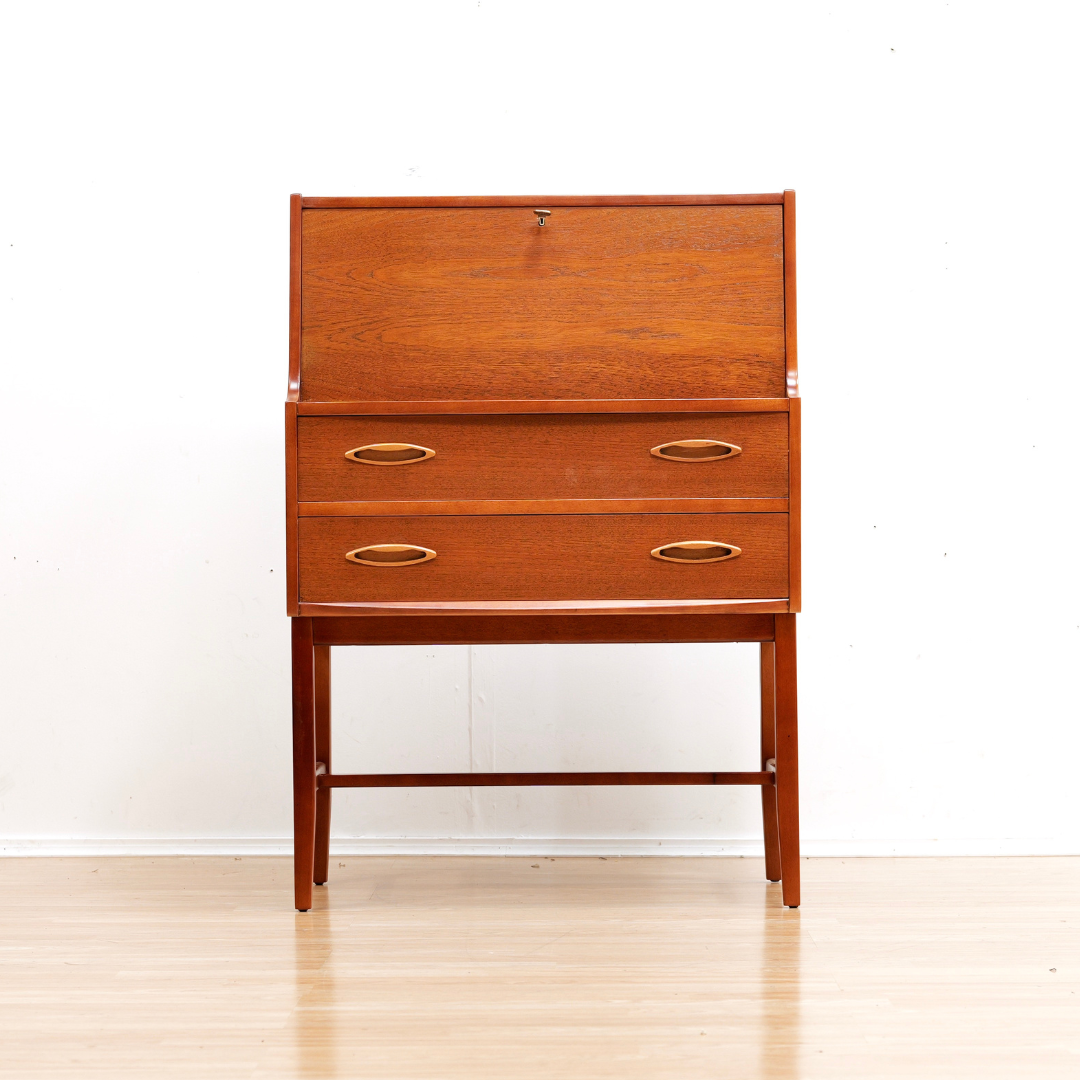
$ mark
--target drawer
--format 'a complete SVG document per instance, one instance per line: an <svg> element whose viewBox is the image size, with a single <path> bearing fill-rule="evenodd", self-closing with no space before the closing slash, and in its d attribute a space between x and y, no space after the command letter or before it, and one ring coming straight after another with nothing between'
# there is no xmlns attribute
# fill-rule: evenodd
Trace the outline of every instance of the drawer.
<svg viewBox="0 0 1080 1080"><path fill-rule="evenodd" d="M299 601L324 604L328 602L611 599L779 599L788 595L788 514L600 514L596 515L400 516L345 518L303 518L299 520ZM683 541L710 541L738 547L742 553L720 561L667 562L653 556L653 550ZM435 553L435 557L410 565L367 565L346 559L347 554L374 545L412 545Z"/></svg>
<svg viewBox="0 0 1080 1080"><path fill-rule="evenodd" d="M302 401L614 398L777 397L785 395L783 210L780 205L555 206L542 229L527 206L305 209L302 216L300 386Z"/></svg>
<svg viewBox="0 0 1080 1080"><path fill-rule="evenodd" d="M443 416L298 417L298 497L301 502L488 499L495 500L650 498L786 498L788 494L788 417L786 413L618 415L614 414ZM348 459L345 453L370 444L409 444L435 451L433 456L396 465L371 464ZM681 440L715 440L739 450L673 447L661 452L677 458L656 457L651 450ZM713 461L695 455L728 454Z"/></svg>

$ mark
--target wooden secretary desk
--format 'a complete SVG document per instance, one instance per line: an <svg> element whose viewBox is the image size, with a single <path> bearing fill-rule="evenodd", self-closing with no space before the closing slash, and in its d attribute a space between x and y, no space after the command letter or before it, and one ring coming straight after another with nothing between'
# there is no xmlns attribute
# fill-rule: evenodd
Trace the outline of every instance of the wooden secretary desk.
<svg viewBox="0 0 1080 1080"><path fill-rule="evenodd" d="M730 196L505 198L291 198L290 384L286 410L288 612L292 623L295 906L310 910L314 885L327 882L331 797L335 787L650 784L740 784L761 786L767 878L781 881L784 905L800 903L795 614L800 604L800 408L796 366L794 192ZM337 644L760 642L761 766L757 771L337 775L330 765L330 647Z"/></svg>

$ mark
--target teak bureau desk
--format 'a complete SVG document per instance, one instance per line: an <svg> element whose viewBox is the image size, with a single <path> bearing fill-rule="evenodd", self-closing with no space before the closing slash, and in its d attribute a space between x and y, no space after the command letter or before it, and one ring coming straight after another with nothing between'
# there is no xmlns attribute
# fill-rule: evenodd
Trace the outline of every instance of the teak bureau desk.
<svg viewBox="0 0 1080 1080"><path fill-rule="evenodd" d="M288 614L292 617L295 905L310 910L314 883L326 883L332 789L338 787L648 784L748 784L762 787L767 878L781 881L784 905L800 904L795 619L800 603L800 408L796 366L794 192L730 196L504 198L291 198L290 384L286 409ZM337 644L692 642L761 642L761 771L344 775L331 771L329 649Z"/></svg>

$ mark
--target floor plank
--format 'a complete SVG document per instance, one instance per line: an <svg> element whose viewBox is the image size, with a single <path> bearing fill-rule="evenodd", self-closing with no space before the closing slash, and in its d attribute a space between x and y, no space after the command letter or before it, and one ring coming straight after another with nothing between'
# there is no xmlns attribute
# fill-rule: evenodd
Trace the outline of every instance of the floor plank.
<svg viewBox="0 0 1080 1080"><path fill-rule="evenodd" d="M802 909L785 910L759 859L332 858L331 881L307 916L291 911L291 862L275 858L8 859L0 861L0 1075L24 1077L130 1077L615 1078L994 1077L1080 1076L1080 858L806 860Z"/></svg>

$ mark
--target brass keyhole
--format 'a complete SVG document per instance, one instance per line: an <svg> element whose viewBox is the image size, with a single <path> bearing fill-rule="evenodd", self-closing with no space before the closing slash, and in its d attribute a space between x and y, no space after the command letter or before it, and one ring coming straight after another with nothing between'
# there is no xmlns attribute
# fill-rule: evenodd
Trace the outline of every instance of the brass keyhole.
<svg viewBox="0 0 1080 1080"><path fill-rule="evenodd" d="M533 213L537 215L537 224L541 227L545 225L547 216L550 216L551 211L547 209L534 209Z"/></svg>

